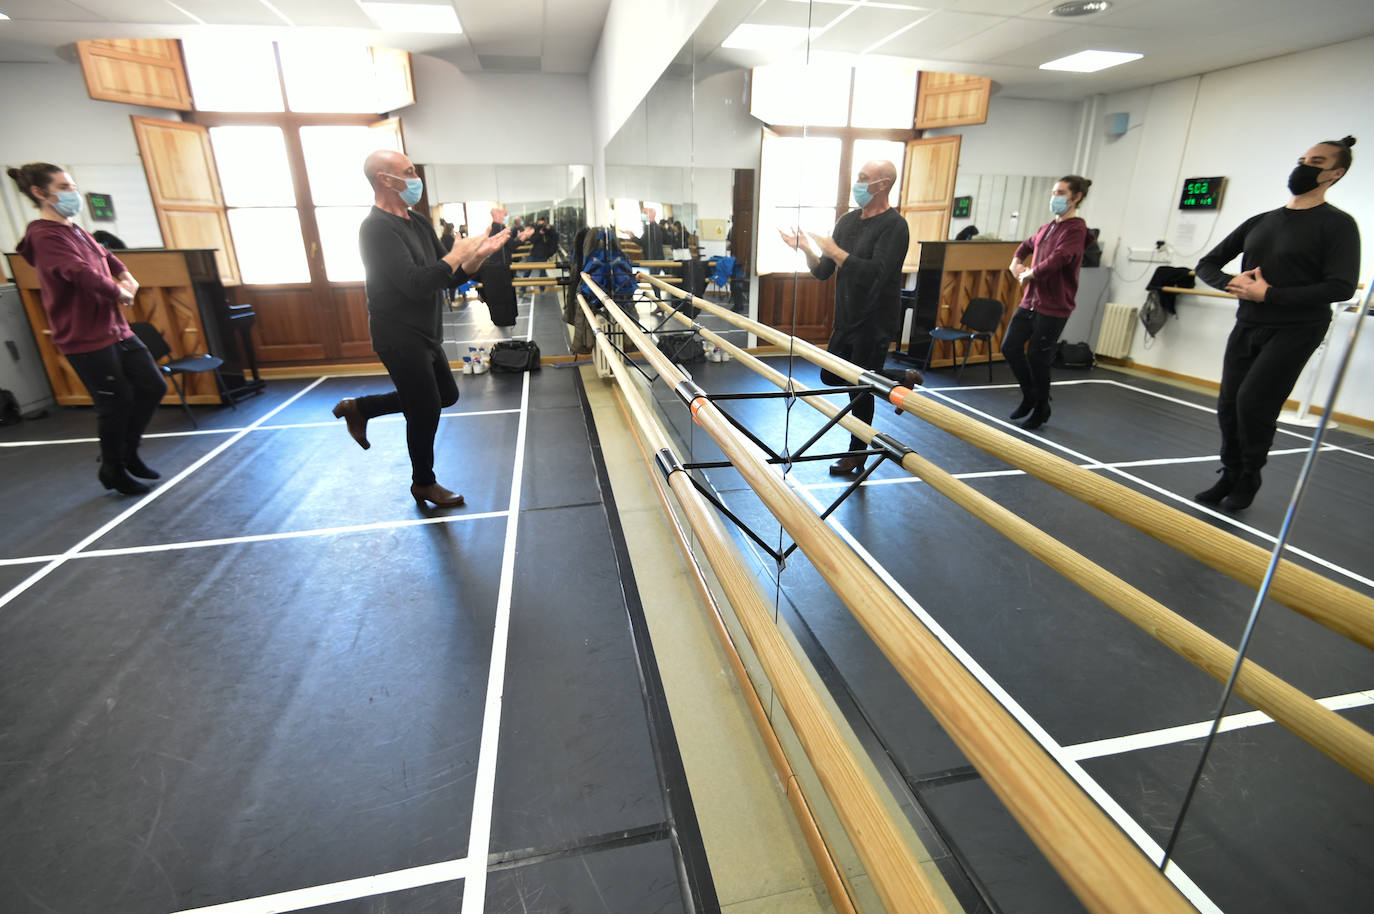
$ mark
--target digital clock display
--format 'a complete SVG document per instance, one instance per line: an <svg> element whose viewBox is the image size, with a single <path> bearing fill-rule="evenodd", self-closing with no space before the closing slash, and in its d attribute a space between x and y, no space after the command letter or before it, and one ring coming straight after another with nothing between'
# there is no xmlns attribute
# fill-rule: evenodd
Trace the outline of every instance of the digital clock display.
<svg viewBox="0 0 1374 914"><path fill-rule="evenodd" d="M954 197L952 218L967 218L970 214L973 198L970 196Z"/></svg>
<svg viewBox="0 0 1374 914"><path fill-rule="evenodd" d="M1179 206L1180 210L1213 210L1219 207L1225 177L1194 177L1185 180Z"/></svg>
<svg viewBox="0 0 1374 914"><path fill-rule="evenodd" d="M115 217L114 205L110 195L97 193L86 193L86 199L88 203L90 216L95 221L113 221Z"/></svg>

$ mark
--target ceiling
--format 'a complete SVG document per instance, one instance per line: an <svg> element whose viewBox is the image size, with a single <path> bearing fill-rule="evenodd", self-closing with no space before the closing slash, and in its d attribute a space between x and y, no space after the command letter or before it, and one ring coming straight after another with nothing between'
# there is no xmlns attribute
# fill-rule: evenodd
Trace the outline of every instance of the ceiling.
<svg viewBox="0 0 1374 914"><path fill-rule="evenodd" d="M741 24L791 26L812 29L811 57L867 55L915 60L923 67L992 77L1004 97L1076 99L1092 94L1124 90L1374 34L1374 2L1364 0L1114 0L1110 10L1088 17L1062 20L1049 14L1057 0L725 0L716 5L699 29L690 52L703 71L753 65L780 59L780 53L725 49L719 45ZM79 39L123 37L191 37L230 29L275 37L307 31L436 55L466 70L584 74L590 69L611 0L449 0L463 26L462 34L379 31L354 0L2 0L0 9L11 21L0 21L0 61L38 62L71 57L70 44ZM1038 70L1040 63L1088 48L1142 52L1145 58L1092 75Z"/></svg>

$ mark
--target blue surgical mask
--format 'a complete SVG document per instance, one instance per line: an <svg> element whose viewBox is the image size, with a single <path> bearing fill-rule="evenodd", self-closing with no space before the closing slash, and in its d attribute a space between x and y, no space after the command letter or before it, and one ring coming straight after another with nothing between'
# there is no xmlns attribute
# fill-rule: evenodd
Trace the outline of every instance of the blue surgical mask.
<svg viewBox="0 0 1374 914"><path fill-rule="evenodd" d="M53 208L57 213L65 218L71 218L82 211L82 197L79 191L68 191L59 191L53 203Z"/></svg>
<svg viewBox="0 0 1374 914"><path fill-rule="evenodd" d="M421 179L417 177L415 178L406 178L406 190L400 192L400 197L407 206L414 206L420 199L423 192L423 183Z"/></svg>
<svg viewBox="0 0 1374 914"><path fill-rule="evenodd" d="M1057 216L1067 213L1070 207L1068 197L1056 196L1051 196L1050 207L1053 213Z"/></svg>
<svg viewBox="0 0 1374 914"><path fill-rule="evenodd" d="M874 195L868 191L869 183L857 182L852 187L853 198L860 208L866 207L872 200Z"/></svg>

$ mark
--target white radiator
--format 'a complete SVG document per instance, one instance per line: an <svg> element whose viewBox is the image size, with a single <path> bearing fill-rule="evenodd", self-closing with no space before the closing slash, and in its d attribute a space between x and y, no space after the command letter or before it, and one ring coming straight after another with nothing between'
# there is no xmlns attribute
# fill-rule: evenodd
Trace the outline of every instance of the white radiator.
<svg viewBox="0 0 1374 914"><path fill-rule="evenodd" d="M1129 354L1137 322L1138 306L1108 302L1105 306L1096 349L1096 355L1112 358L1125 358Z"/></svg>

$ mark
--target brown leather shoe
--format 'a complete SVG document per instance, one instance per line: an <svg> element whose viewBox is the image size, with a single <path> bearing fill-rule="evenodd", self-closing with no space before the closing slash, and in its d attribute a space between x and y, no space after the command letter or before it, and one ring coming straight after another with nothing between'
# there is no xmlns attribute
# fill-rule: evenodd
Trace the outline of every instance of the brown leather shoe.
<svg viewBox="0 0 1374 914"><path fill-rule="evenodd" d="M367 418L361 416L355 399L347 398L338 402L333 409L333 415L337 418L345 418L348 433L365 450L371 447L366 435Z"/></svg>
<svg viewBox="0 0 1374 914"><path fill-rule="evenodd" d="M412 484L410 491L418 506L423 509L429 501L439 508L458 507L465 505L464 497L447 489L436 482L425 486Z"/></svg>
<svg viewBox="0 0 1374 914"><path fill-rule="evenodd" d="M905 387L912 388L923 385L924 381L924 376L921 371L914 369L907 369L904 374L903 382Z"/></svg>
<svg viewBox="0 0 1374 914"><path fill-rule="evenodd" d="M838 476L855 474L861 471L866 463L864 457L851 456L847 456L837 460L829 466L829 471L830 475Z"/></svg>

